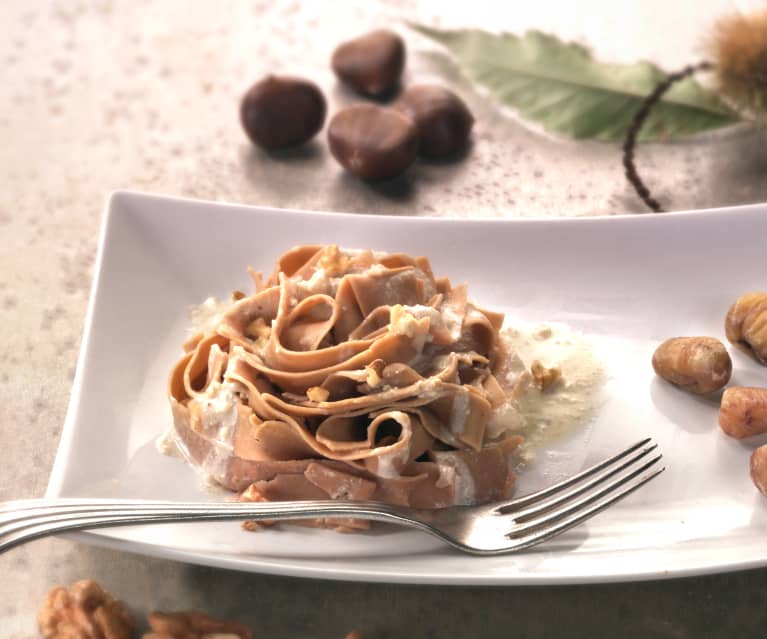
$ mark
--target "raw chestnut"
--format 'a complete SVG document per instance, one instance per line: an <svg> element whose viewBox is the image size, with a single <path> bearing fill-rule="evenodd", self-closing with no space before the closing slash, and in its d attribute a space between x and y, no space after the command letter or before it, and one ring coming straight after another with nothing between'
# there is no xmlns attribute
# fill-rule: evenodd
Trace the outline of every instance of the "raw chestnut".
<svg viewBox="0 0 767 639"><path fill-rule="evenodd" d="M719 390L725 386L730 378L732 370L731 359L724 345L716 338L702 337L680 337L668 339L657 348L652 359L652 365L657 375L670 382L692 393L703 394Z"/></svg>
<svg viewBox="0 0 767 639"><path fill-rule="evenodd" d="M317 86L311 82L300 78L269 75L251 87L242 100L240 110L240 118L245 131L253 143L267 150L275 150L304 143L313 137L322 128L326 113L326 103L323 94Z"/></svg>
<svg viewBox="0 0 767 639"><path fill-rule="evenodd" d="M399 82L405 64L405 46L403 40L396 34L387 30L376 30L341 44L335 50L332 57L332 68L339 78L359 93L374 97L381 97L393 91Z"/></svg>
<svg viewBox="0 0 767 639"><path fill-rule="evenodd" d="M457 154L465 149L474 122L474 118L465 103L455 93L441 86L424 84L411 87L404 92L395 105L400 112L414 120L419 134L419 154L431 158L442 158Z"/></svg>
<svg viewBox="0 0 767 639"><path fill-rule="evenodd" d="M328 133L328 139L331 152L341 165L354 175L364 180L374 181L392 178L402 173L415 161L418 148L418 138L416 128L412 121L393 109L369 104L361 104L349 107L337 113L330 122Z"/></svg>

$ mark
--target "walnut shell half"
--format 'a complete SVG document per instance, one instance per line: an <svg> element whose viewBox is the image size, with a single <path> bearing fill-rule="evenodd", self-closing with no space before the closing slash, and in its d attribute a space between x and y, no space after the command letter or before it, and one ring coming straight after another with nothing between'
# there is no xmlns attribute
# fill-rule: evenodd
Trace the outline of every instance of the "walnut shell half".
<svg viewBox="0 0 767 639"><path fill-rule="evenodd" d="M728 339L735 346L753 357L761 364L767 365L767 292L751 292L742 296L730 307L725 320L725 332Z"/></svg>

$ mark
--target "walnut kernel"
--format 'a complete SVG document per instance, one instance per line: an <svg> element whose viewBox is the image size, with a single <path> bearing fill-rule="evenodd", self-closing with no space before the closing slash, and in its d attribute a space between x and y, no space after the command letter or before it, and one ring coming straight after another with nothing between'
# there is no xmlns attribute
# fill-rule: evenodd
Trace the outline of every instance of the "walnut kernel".
<svg viewBox="0 0 767 639"><path fill-rule="evenodd" d="M687 391L697 394L704 394L719 390L725 386L730 378L732 370L732 361L724 345L715 338L699 336L697 337L679 337L668 339L657 348L652 359L652 365L657 375Z"/></svg>
<svg viewBox="0 0 767 639"><path fill-rule="evenodd" d="M264 503L269 501L254 484L252 484L239 494L239 501L248 502ZM243 529L251 532L255 532L262 528L274 527L279 522L275 520L248 520L242 523Z"/></svg>
<svg viewBox="0 0 767 639"><path fill-rule="evenodd" d="M767 388L745 387L731 387L726 389L722 397L719 415L719 423L722 429L729 435L739 439L767 432Z"/></svg>
<svg viewBox="0 0 767 639"><path fill-rule="evenodd" d="M376 359L365 367L366 379L367 385L372 389L376 388L382 384L382 378L383 370L385 367L385 362L381 359Z"/></svg>
<svg viewBox="0 0 767 639"><path fill-rule="evenodd" d="M250 337L257 339L268 339L271 334L271 326L267 325L263 318L258 317L247 326L245 330L245 334Z"/></svg>
<svg viewBox="0 0 767 639"><path fill-rule="evenodd" d="M730 307L725 320L725 332L728 339L735 346L753 357L763 365L767 365L767 293L761 292L752 292L742 296Z"/></svg>
<svg viewBox="0 0 767 639"><path fill-rule="evenodd" d="M122 603L107 592L103 590L99 584L92 580L81 580L71 585L69 589L62 587L56 587L49 592L38 613L37 621L43 639L130 639L133 631L133 622L129 613Z"/></svg>
<svg viewBox="0 0 767 639"><path fill-rule="evenodd" d="M307 398L312 401L317 402L326 402L329 396L329 391L319 386L314 386L308 388L306 392Z"/></svg>
<svg viewBox="0 0 767 639"><path fill-rule="evenodd" d="M544 392L561 378L561 369L558 367L554 367L550 368L543 366L539 360L534 360L531 365L530 370L534 383Z"/></svg>

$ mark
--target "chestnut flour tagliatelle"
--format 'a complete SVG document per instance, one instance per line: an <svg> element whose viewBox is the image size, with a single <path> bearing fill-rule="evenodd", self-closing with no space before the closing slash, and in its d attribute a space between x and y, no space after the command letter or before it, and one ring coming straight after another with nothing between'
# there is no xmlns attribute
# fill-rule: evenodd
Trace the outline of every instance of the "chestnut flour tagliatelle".
<svg viewBox="0 0 767 639"><path fill-rule="evenodd" d="M336 246L299 246L282 255L268 280L255 273L256 291L253 295L235 294L235 301L185 344L185 353L174 367L169 380L169 395L174 421L174 438L187 459L218 483L248 499L269 500L316 499L371 499L423 508L487 502L509 496L515 483L509 458L522 439L504 427L517 394L525 390L516 360L500 335L504 315L480 308L468 300L466 285L452 286L447 278L434 277L426 257L341 249Z"/></svg>

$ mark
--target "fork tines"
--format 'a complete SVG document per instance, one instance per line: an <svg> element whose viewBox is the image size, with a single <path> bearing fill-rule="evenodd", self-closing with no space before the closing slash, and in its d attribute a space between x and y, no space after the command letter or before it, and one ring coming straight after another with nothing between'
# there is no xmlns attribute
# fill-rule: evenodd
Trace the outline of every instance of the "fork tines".
<svg viewBox="0 0 767 639"><path fill-rule="evenodd" d="M663 456L656 452L657 446L651 439L647 438L631 446L622 452L591 467L574 476L538 492L498 506L497 513L508 516L513 525L506 537L528 545L532 545L557 534L585 520L629 494L666 469L658 463Z"/></svg>

